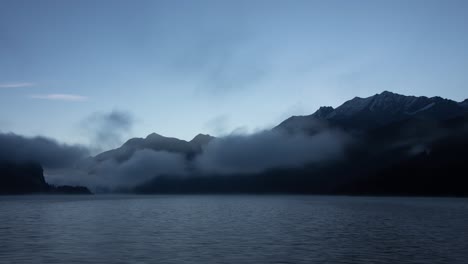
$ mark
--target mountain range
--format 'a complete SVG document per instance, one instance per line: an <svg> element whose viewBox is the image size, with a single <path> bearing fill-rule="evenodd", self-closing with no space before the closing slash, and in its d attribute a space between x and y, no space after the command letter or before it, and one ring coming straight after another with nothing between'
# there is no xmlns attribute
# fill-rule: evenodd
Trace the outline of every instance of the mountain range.
<svg viewBox="0 0 468 264"><path fill-rule="evenodd" d="M407 96L385 91L366 98L356 97L335 108L329 106L321 107L311 115L290 117L275 127L259 135L239 137L231 136L219 138L201 134L188 141L167 137L154 133L144 138L132 138L118 148L107 151L90 158L84 169L91 177L101 177L102 167L126 165L124 170L128 170L128 164L139 167L133 160L138 153L146 152L175 154L184 164L173 166L184 167L182 172L172 175L174 170L166 170L157 174L159 167L166 165L167 161L140 168L140 172L151 175L136 184L119 188L120 192L145 193L293 193L316 194L383 195L468 196L468 178L465 173L468 169L468 100L457 102L439 97ZM243 163L236 163L237 169L225 171L200 168L199 164L206 160L207 152L212 156L210 162L225 162L241 156ZM340 145L339 155L313 162L282 162L299 157L296 152L300 152L304 155L320 155L328 152L328 146ZM259 170L241 170L252 158L254 162L264 163L263 157L282 150L287 150L274 160L273 165L266 166ZM341 136L328 138L326 144L318 145L317 150L309 150L309 145L297 146L309 140L323 141L321 135L337 134ZM258 141L263 142L264 153L254 154ZM116 169L107 174L118 174ZM287 145L282 148L275 148L276 145ZM244 143L244 148L235 148ZM293 148L287 144L297 144ZM232 142L227 139L234 137Z"/></svg>
<svg viewBox="0 0 468 264"><path fill-rule="evenodd" d="M431 124L428 132L435 132L435 124L467 115L468 111L468 99L462 102L457 102L439 97L425 97L407 96L385 91L370 97L364 98L356 97L335 108L328 106L320 107L314 114L303 116L293 116L285 120L271 130L285 131L291 134L295 132L313 134L327 128L337 128L354 134L371 133L377 133L379 129L395 126L422 126ZM113 159L119 162L126 161L136 150L148 149L159 151L182 153L188 157L192 157L202 152L203 147L216 137L200 133L191 140L187 141L152 133L145 138L133 138L124 143L121 147L98 154L95 158L98 161Z"/></svg>
<svg viewBox="0 0 468 264"><path fill-rule="evenodd" d="M109 159L113 159L119 162L127 161L137 150L150 149L156 151L165 151L169 152L182 153L188 157L191 157L202 151L202 147L211 141L214 137L203 134L199 134L190 141L181 140L176 138L169 137L165 137L156 133L152 133L145 138L134 138L130 139L119 148L103 152L95 156L96 161L103 161Z"/></svg>
<svg viewBox="0 0 468 264"><path fill-rule="evenodd" d="M353 143L346 146L343 157L332 162L305 164L299 167L275 168L253 173L233 173L221 176L214 172L203 175L194 171L190 176L176 177L169 175L160 175L129 190L133 192L144 193L295 193L330 194L413 195L468 195L466 176L456 171L468 169L468 151L464 151L468 145L468 100L457 102L439 97L426 97L406 96L386 91L366 98L355 97L336 108L330 107L321 107L312 115L290 117L271 130L290 135L305 134L312 137L322 131L339 130L351 136ZM129 140L119 148L99 154L95 158L99 163L110 159L120 162L127 160L136 151L144 149L183 154L186 159L190 161L203 153L205 147L216 138L201 134L188 141L152 134L145 138L134 138Z"/></svg>
<svg viewBox="0 0 468 264"><path fill-rule="evenodd" d="M317 127L317 123L324 123L330 126L333 126L352 131L360 131L373 129L387 125L392 123L409 119L432 120L439 121L459 116L468 113L468 99L462 102L457 102L439 97L425 97L407 96L386 91L366 98L356 97L344 103L336 109L332 107L320 107L315 113L305 116L294 116L287 119L276 127L290 131L303 130L312 130Z"/></svg>

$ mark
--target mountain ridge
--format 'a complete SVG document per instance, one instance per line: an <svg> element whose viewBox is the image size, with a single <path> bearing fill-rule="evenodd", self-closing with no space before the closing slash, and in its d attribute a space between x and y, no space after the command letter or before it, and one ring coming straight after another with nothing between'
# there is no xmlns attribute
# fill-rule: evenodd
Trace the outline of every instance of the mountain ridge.
<svg viewBox="0 0 468 264"><path fill-rule="evenodd" d="M457 102L437 96L432 97L420 96L408 96L386 91L365 98L355 97L334 108L330 106L323 106L310 115L292 116L282 122L272 129L294 133L301 132L313 134L331 127L337 127L351 132L372 130L396 122L414 118L419 119L429 119L442 120L459 116L468 112L468 99L461 102ZM164 151L184 154L189 158L201 152L203 147L216 137L206 134L198 134L192 139L188 141L172 137L167 137L156 133L152 133L143 138L132 138L128 140L120 147L100 153L94 157L99 162L110 158L120 162L127 160L138 150L147 149L158 151Z"/></svg>
<svg viewBox="0 0 468 264"><path fill-rule="evenodd" d="M146 149L157 151L164 151L176 153L181 153L189 157L194 155L202 150L203 145L215 138L206 134L197 134L191 141L187 141L172 137L166 137L156 133L152 133L144 138L132 138L126 141L121 147L103 152L93 157L98 161L103 161L107 159L113 159L119 162L122 162L129 159L136 151Z"/></svg>
<svg viewBox="0 0 468 264"><path fill-rule="evenodd" d="M398 121L410 118L424 118L441 120L451 118L468 112L468 99L462 102L457 102L437 96L433 97L419 96L408 96L394 93L387 91L365 98L356 97L345 102L336 108L328 106L322 107L312 114L301 116L293 116L285 120L273 129L282 129L291 132L303 131L313 133L317 125L326 126L336 126L350 131L372 129Z"/></svg>
<svg viewBox="0 0 468 264"><path fill-rule="evenodd" d="M352 138L353 144L344 146L341 159L320 163L307 163L295 168L271 167L261 172L243 174L234 172L227 175L221 175L216 172L204 172L196 169L196 162L203 161L204 150L219 150L220 144L204 147L216 138L209 135L199 134L189 141L168 137L153 133L143 138L131 138L120 147L97 155L94 159L99 162L111 159L121 163L132 157L135 152L146 149L182 154L188 174L175 176L169 173L155 174L148 180L124 191L140 193L296 193L319 194L418 195L468 196L468 191L461 187L468 181L463 175L456 174L457 170L468 170L468 156L465 150L468 142L468 99L458 102L440 97L406 96L386 91L366 98L356 97L335 108L328 106L321 107L308 116L292 116L266 132L280 133L285 141L295 137L294 133L300 133L299 137L311 137L332 131L339 131ZM245 153L245 158L249 160L249 153ZM253 146L257 142L249 141ZM199 154L202 159L195 159Z"/></svg>

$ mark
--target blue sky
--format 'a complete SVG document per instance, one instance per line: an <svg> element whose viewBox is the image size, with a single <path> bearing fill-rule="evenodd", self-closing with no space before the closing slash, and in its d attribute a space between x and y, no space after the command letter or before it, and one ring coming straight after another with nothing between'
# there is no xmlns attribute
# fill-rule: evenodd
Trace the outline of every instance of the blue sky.
<svg viewBox="0 0 468 264"><path fill-rule="evenodd" d="M366 97L385 90L406 94L434 96L438 95L459 101L468 97L468 1L442 1L420 0L404 1L299 1L295 0L245 1L181 1L94 1L0 0L0 131L29 135L45 135L69 143L88 143L82 127L83 121L96 113L105 113L115 110L128 111L136 121L128 136L145 136L152 132L189 140L198 133L221 135L234 131L251 131L272 127L290 115L311 114L321 105L336 106L355 96Z"/></svg>

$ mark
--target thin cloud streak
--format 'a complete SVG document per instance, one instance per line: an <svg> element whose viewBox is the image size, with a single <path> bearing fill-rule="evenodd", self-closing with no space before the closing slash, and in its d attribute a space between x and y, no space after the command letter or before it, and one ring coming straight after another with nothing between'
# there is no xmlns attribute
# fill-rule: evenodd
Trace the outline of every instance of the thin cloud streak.
<svg viewBox="0 0 468 264"><path fill-rule="evenodd" d="M34 83L26 82L20 82L16 83L0 83L0 88L17 88L30 87L35 85Z"/></svg>
<svg viewBox="0 0 468 264"><path fill-rule="evenodd" d="M69 94L46 94L44 95L30 95L30 98L37 99L48 100L67 101L79 102L88 100L88 97L79 95Z"/></svg>

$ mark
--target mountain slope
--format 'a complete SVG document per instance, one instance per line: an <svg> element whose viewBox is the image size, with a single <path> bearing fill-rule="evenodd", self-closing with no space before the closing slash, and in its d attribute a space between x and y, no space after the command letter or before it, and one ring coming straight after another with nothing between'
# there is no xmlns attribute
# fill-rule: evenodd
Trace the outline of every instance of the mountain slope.
<svg viewBox="0 0 468 264"><path fill-rule="evenodd" d="M287 193L320 194L373 195L436 196L468 196L468 178L464 172L468 170L468 114L442 121L414 119L395 122L361 135L359 142L348 149L346 158L331 163L317 164L310 164L302 168L272 169L257 174L207 175L192 175L185 177L160 176L136 187L134 191L138 193Z"/></svg>
<svg viewBox="0 0 468 264"><path fill-rule="evenodd" d="M468 99L465 99L464 101L460 103L460 107L461 106L465 108L468 108Z"/></svg>
<svg viewBox="0 0 468 264"><path fill-rule="evenodd" d="M317 164L306 164L302 167L283 169L270 169L260 173L221 175L189 175L185 177L160 176L136 187L134 191L140 193L292 193L325 194L378 195L403 195L468 196L468 177L462 172L468 170L468 99L460 103L438 97L423 97L405 96L386 92L366 98L354 98L335 109L331 107L322 107L310 116L291 117L273 129L294 132L305 131L312 134L328 128L341 129L351 132L354 143L346 148L343 159Z"/></svg>
<svg viewBox="0 0 468 264"><path fill-rule="evenodd" d="M49 187L44 178L43 174L43 170L41 166L35 163L26 163L4 162L0 162L0 194L19 194L24 193L43 192L47 192Z"/></svg>
<svg viewBox="0 0 468 264"><path fill-rule="evenodd" d="M95 156L95 160L99 162L104 160L113 159L119 162L127 161L136 151L146 149L157 151L163 151L183 154L187 157L191 157L201 151L202 146L206 144L214 138L209 135L199 134L190 141L181 140L176 138L166 137L153 133L144 138L133 138L129 140L120 147L115 149L104 152Z"/></svg>
<svg viewBox="0 0 468 264"><path fill-rule="evenodd" d="M439 97L424 97L406 96L385 91L370 97L364 98L357 97L344 103L335 109L331 107L322 107L312 115L304 116L294 116L284 121L275 128L282 129L290 132L299 131L313 132L318 128L325 126L332 126L341 128L350 131L359 131L377 128L395 122L411 118L438 120L442 120L452 118L468 112L467 101L460 103Z"/></svg>
<svg viewBox="0 0 468 264"><path fill-rule="evenodd" d="M45 180L42 166L34 162L22 162L0 161L0 194L2 195L42 193L43 194L92 194L86 187L80 186L57 186L49 185Z"/></svg>

